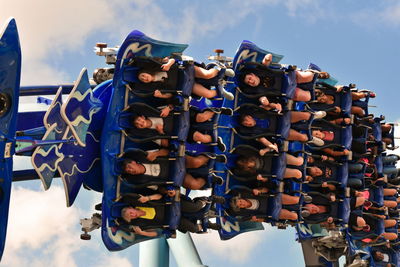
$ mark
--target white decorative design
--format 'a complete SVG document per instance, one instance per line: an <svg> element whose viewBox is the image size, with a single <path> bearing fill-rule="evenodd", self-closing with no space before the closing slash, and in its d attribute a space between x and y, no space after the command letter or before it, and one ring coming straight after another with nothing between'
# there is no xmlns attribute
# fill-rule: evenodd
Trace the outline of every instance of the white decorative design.
<svg viewBox="0 0 400 267"><path fill-rule="evenodd" d="M36 150L35 153L36 151L35 155L38 154L39 154L44 157L45 157L53 150L55 150L55 154L57 155L57 159L54 164L54 168L52 168L49 164L45 163L41 164L41 166L37 168L36 167L37 172L41 172L45 169L47 168L51 171L53 172L56 171L58 164L58 163L64 159L64 154L59 152L57 147L58 145L57 143L56 145L52 145L50 149L47 151L45 151L41 149Z"/></svg>
<svg viewBox="0 0 400 267"><path fill-rule="evenodd" d="M92 109L89 114L89 119L86 119L84 116L80 115L76 117L74 121L70 121L73 126L77 126L82 122L86 124L90 124L93 116L97 111L96 109ZM75 91L71 96L70 98L74 98L81 102L85 99L88 94L90 94L90 98L92 101L93 97L93 93L91 89L89 89L82 95L79 91Z"/></svg>
<svg viewBox="0 0 400 267"><path fill-rule="evenodd" d="M257 55L259 53L255 52L249 53L250 50L248 49L246 49L242 51L239 55L237 62L238 63L242 60L244 60L250 58L251 58L251 61L256 61Z"/></svg>
<svg viewBox="0 0 400 267"><path fill-rule="evenodd" d="M125 59L127 55L131 50L133 52L131 53L136 53L142 50L146 50L145 52L145 56L150 57L151 55L151 51L152 47L151 44L145 44L142 46L138 46L141 44L138 42L137 42L130 44L125 50L122 59ZM121 60L120 67L122 67L123 61L124 60Z"/></svg>
<svg viewBox="0 0 400 267"><path fill-rule="evenodd" d="M133 242L136 238L135 239L135 234L130 232L130 233L120 230L117 230L116 233L113 233L111 228L108 225L108 220L106 223L107 232L110 239L115 243L120 245L123 243L123 239L124 239L129 242Z"/></svg>

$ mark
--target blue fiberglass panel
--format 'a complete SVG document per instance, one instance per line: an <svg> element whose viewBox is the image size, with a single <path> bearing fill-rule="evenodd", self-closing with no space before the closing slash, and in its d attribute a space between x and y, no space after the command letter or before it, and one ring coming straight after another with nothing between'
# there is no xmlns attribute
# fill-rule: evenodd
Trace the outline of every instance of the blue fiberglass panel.
<svg viewBox="0 0 400 267"><path fill-rule="evenodd" d="M0 195L0 260L4 249L7 227L9 203L11 189L12 177L13 155L15 151L15 139L16 123L18 108L19 91L21 64L21 53L17 27L14 19L10 19L3 31L0 38L0 93L7 96L10 100L9 110L0 117L0 178L0 188L3 192Z"/></svg>

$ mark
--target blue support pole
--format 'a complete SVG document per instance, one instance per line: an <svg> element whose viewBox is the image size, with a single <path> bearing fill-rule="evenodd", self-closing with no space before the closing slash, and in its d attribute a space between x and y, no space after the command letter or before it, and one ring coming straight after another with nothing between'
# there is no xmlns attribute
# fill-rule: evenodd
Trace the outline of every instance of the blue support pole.
<svg viewBox="0 0 400 267"><path fill-rule="evenodd" d="M165 238L159 238L140 243L139 254L139 267L169 267L169 250L168 245Z"/></svg>
<svg viewBox="0 0 400 267"><path fill-rule="evenodd" d="M176 239L168 239L167 241L169 246L178 266L181 267L208 267L202 264L201 260L194 243L189 233L184 234L178 231L177 230L177 235Z"/></svg>

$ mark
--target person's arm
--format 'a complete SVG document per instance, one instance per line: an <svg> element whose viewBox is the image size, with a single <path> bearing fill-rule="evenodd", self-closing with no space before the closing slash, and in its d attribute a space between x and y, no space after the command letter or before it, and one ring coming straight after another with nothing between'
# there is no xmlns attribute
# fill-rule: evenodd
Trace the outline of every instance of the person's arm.
<svg viewBox="0 0 400 267"><path fill-rule="evenodd" d="M169 140L167 139L161 139L160 142L160 146L163 147L168 147L169 145Z"/></svg>
<svg viewBox="0 0 400 267"><path fill-rule="evenodd" d="M364 213L370 216L375 217L379 219L383 219L382 220L386 219L386 216L384 215L380 215L372 213Z"/></svg>
<svg viewBox="0 0 400 267"><path fill-rule="evenodd" d="M345 124L350 124L351 120L350 118L340 118L336 119L329 121L330 123L340 125L344 123Z"/></svg>
<svg viewBox="0 0 400 267"><path fill-rule="evenodd" d="M266 66L269 66L272 62L272 58L273 58L272 54L268 53L270 54L265 55L265 56L262 61L262 64Z"/></svg>
<svg viewBox="0 0 400 267"><path fill-rule="evenodd" d="M137 200L142 203L146 203L146 202L154 200L158 200L162 198L162 195L160 194L155 194L147 196L140 195L139 199Z"/></svg>
<svg viewBox="0 0 400 267"><path fill-rule="evenodd" d="M331 184L327 182L323 182L321 186L322 187L328 188L330 191L335 191L336 189L335 185Z"/></svg>
<svg viewBox="0 0 400 267"><path fill-rule="evenodd" d="M267 97L265 96L263 96L259 98L259 102L264 106L268 106L270 103Z"/></svg>
<svg viewBox="0 0 400 267"><path fill-rule="evenodd" d="M260 187L260 188L253 189L252 191L255 196L257 196L263 193L267 193L268 192L268 188L264 187Z"/></svg>
<svg viewBox="0 0 400 267"><path fill-rule="evenodd" d="M138 226L133 226L133 231L137 234L149 237L156 237L158 235L156 231L152 230L148 230L144 231Z"/></svg>
<svg viewBox="0 0 400 267"><path fill-rule="evenodd" d="M336 88L336 92L341 92L343 89L343 85L336 85L335 88Z"/></svg>
<svg viewBox="0 0 400 267"><path fill-rule="evenodd" d="M323 151L328 154L335 157L340 156L347 156L349 154L349 150L346 149L342 151L336 151L330 148L324 148Z"/></svg>
<svg viewBox="0 0 400 267"><path fill-rule="evenodd" d="M271 151L274 151L279 152L278 149L277 145L272 143L268 139L264 137L259 137L261 138L257 138L257 141L261 143L267 148ZM262 149L261 151L260 149L260 155L263 156L267 151Z"/></svg>
<svg viewBox="0 0 400 267"><path fill-rule="evenodd" d="M265 109L265 110L269 110L274 109L278 110L278 112L280 112L282 111L282 107L281 104L277 103L273 103L269 102L268 98L265 96L263 96L259 98L260 104L261 102L261 107Z"/></svg>
<svg viewBox="0 0 400 267"><path fill-rule="evenodd" d="M160 134L164 134L163 125L159 124L158 124L156 125L155 126L155 130Z"/></svg>
<svg viewBox="0 0 400 267"><path fill-rule="evenodd" d="M266 182L269 180L266 178L262 177L261 173L260 175L259 173L256 178L257 180L262 182Z"/></svg>
<svg viewBox="0 0 400 267"><path fill-rule="evenodd" d="M163 156L168 156L169 154L169 150L164 148L161 149L153 151L147 151L147 155L146 157L149 161L153 161L157 158Z"/></svg>
<svg viewBox="0 0 400 267"><path fill-rule="evenodd" d="M175 107L171 104L169 104L160 111L160 116L163 117L167 117L169 115L170 111L172 111L174 108Z"/></svg>
<svg viewBox="0 0 400 267"><path fill-rule="evenodd" d="M155 90L153 96L157 98L164 98L162 99L171 98L173 95L170 93L161 93L161 91L159 90Z"/></svg>
<svg viewBox="0 0 400 267"><path fill-rule="evenodd" d="M169 70L174 63L175 63L175 59L166 57L162 60L165 62L166 60L166 63L161 66L161 69L164 71L169 71Z"/></svg>
<svg viewBox="0 0 400 267"><path fill-rule="evenodd" d="M252 216L250 220L250 221L257 222L263 222L266 221L262 218L257 218L256 216Z"/></svg>

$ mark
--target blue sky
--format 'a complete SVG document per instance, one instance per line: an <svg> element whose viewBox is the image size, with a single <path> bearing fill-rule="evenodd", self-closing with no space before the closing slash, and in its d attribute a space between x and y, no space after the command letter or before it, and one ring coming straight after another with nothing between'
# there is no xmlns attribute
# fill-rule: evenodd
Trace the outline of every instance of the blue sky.
<svg viewBox="0 0 400 267"><path fill-rule="evenodd" d="M19 28L23 54L22 84L38 84L70 82L76 79L82 67L87 67L90 74L95 68L104 66L104 60L93 53L95 42L106 42L111 46L118 45L131 30L137 29L156 39L190 44L185 53L200 61L205 61L215 48L223 48L227 56L233 56L237 47L243 39L251 40L261 47L286 56L282 62L306 68L309 62L315 63L335 77L343 84L356 83L359 88L374 90L379 96L370 103L378 107L370 110L376 114L385 114L389 121L400 120L400 112L398 108L398 79L400 12L400 1L348 0L300 0L196 1L160 0L86 0L54 1L48 0L26 1L17 0L4 2L0 11L0 23L11 16L15 17ZM138 266L138 248L132 248L120 253L109 253L102 245L98 233L93 233L93 241L85 243L79 239L79 218L91 215L93 204L100 200L99 194L83 191L78 197L76 206L66 209L60 181L45 193L38 182L16 183L12 195L9 234L1 266L108 266L114 264L120 266ZM204 263L210 266L303 266L300 246L294 242L294 230L279 231L268 228L268 231L254 233L226 242L218 241L216 234L197 236L195 240ZM23 162L18 166L28 166L30 162Z"/></svg>

